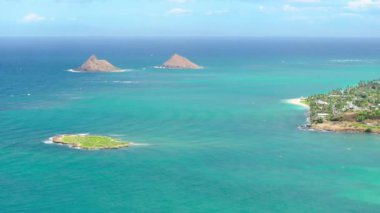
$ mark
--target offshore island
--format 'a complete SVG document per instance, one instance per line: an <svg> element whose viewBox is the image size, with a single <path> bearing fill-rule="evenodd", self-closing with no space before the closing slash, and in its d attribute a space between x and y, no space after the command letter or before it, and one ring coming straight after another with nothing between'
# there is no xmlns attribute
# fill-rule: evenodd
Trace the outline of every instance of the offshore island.
<svg viewBox="0 0 380 213"><path fill-rule="evenodd" d="M72 148L77 148L87 150L112 149L117 149L126 147L130 146L130 143L122 141L118 139L110 137L104 136L92 135L82 134L78 134L76 135L58 135L51 138L51 142L58 144L66 145Z"/></svg>
<svg viewBox="0 0 380 213"><path fill-rule="evenodd" d="M342 90L338 89L332 91L327 94L320 94L311 96L307 98L297 99L290 100L293 104L303 105L309 108L309 123L306 127L317 130L340 132L351 132L380 133L380 80L374 80L376 81L361 82L357 85Z"/></svg>
<svg viewBox="0 0 380 213"><path fill-rule="evenodd" d="M159 68L168 69L202 69L203 67L198 65L194 63L188 59L184 57L177 54L174 54L172 57L159 67Z"/></svg>
<svg viewBox="0 0 380 213"><path fill-rule="evenodd" d="M106 60L102 60L97 58L96 55L92 55L78 68L74 69L74 71L89 72L119 72L124 71L117 67L116 67Z"/></svg>

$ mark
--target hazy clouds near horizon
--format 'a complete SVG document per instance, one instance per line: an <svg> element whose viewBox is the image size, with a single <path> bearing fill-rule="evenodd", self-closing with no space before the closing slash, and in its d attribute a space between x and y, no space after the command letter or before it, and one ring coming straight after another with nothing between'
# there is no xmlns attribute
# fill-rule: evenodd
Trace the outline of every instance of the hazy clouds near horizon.
<svg viewBox="0 0 380 213"><path fill-rule="evenodd" d="M72 36L84 36L88 35L111 36L281 36L332 37L380 37L380 32L380 15L380 0L337 0L333 1L313 0L283 0L275 1L221 0L149 0L133 1L111 0L0 0L0 36L47 36L51 35Z"/></svg>

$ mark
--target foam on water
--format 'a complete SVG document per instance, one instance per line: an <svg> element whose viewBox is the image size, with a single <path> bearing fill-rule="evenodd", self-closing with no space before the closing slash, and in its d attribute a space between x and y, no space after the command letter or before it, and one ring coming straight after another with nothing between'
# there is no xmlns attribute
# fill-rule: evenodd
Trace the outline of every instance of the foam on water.
<svg viewBox="0 0 380 213"><path fill-rule="evenodd" d="M130 145L133 146L150 146L150 144L144 143L140 143L130 142Z"/></svg>
<svg viewBox="0 0 380 213"><path fill-rule="evenodd" d="M154 66L151 68L158 69L167 69L165 67L161 66Z"/></svg>
<svg viewBox="0 0 380 213"><path fill-rule="evenodd" d="M119 70L119 72L132 72L135 70L133 69L123 69Z"/></svg>
<svg viewBox="0 0 380 213"><path fill-rule="evenodd" d="M335 63L339 63L343 64L350 63L373 63L377 61L373 59L333 59L328 61L331 61L329 62Z"/></svg>
<svg viewBox="0 0 380 213"><path fill-rule="evenodd" d="M53 139L53 137L50 137L50 138L44 141L43 142L43 143L48 144L54 144Z"/></svg>
<svg viewBox="0 0 380 213"><path fill-rule="evenodd" d="M73 69L69 69L65 71L70 72L77 73L81 73L84 71L78 71Z"/></svg>
<svg viewBox="0 0 380 213"><path fill-rule="evenodd" d="M118 73L131 72L135 70L131 69L121 69L116 71L110 72L101 72L93 71L95 72L91 71L80 71L73 69L69 69L65 71L68 71L66 72L79 73Z"/></svg>
<svg viewBox="0 0 380 213"><path fill-rule="evenodd" d="M126 84L136 84L139 82L135 81L112 81L113 83Z"/></svg>

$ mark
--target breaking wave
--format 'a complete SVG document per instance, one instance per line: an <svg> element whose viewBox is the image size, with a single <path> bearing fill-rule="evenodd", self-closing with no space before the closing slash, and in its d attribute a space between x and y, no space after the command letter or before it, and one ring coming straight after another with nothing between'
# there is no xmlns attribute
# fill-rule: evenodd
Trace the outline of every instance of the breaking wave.
<svg viewBox="0 0 380 213"><path fill-rule="evenodd" d="M76 73L81 73L83 71L78 71L73 69L69 69L65 71Z"/></svg>
<svg viewBox="0 0 380 213"><path fill-rule="evenodd" d="M48 144L54 144L53 139L53 137L50 137L50 138L44 141L43 142L43 143Z"/></svg>

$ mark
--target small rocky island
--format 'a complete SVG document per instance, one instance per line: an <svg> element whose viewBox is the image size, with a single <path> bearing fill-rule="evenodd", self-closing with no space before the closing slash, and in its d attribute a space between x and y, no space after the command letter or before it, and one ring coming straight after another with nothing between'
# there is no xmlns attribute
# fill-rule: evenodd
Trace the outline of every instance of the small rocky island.
<svg viewBox="0 0 380 213"><path fill-rule="evenodd" d="M83 134L79 134L77 135L59 135L51 138L51 141L54 143L66 145L73 148L77 148L87 150L112 149L117 149L127 147L131 144L130 143L121 141L121 140L114 138L105 136L91 135Z"/></svg>
<svg viewBox="0 0 380 213"><path fill-rule="evenodd" d="M174 54L171 58L162 65L159 67L166 69L201 69L204 68L192 62L188 59L177 54Z"/></svg>
<svg viewBox="0 0 380 213"><path fill-rule="evenodd" d="M97 59L98 58L94 55L91 55L90 58L86 59L88 60L82 64L79 68L73 70L77 71L96 72L118 72L122 71L122 70L114 66L109 62L107 60L103 60Z"/></svg>
<svg viewBox="0 0 380 213"><path fill-rule="evenodd" d="M380 133L380 80L375 81L365 82L360 82L357 86L349 87L345 89L340 89L334 90L326 94L320 94L311 96L305 99L300 101L308 105L310 109L309 112L310 123L308 126L313 129L326 131L347 132L357 132Z"/></svg>

